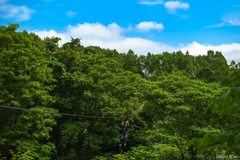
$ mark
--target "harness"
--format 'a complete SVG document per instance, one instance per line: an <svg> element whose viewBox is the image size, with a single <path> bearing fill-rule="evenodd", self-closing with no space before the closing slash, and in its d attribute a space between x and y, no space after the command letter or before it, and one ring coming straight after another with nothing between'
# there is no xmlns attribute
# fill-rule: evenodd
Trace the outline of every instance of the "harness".
<svg viewBox="0 0 240 160"><path fill-rule="evenodd" d="M127 121L126 119L126 115L124 121L124 125L123 128L124 126L123 132L124 140L125 138L125 132L126 134L125 129L129 126L125 127L125 125Z"/></svg>

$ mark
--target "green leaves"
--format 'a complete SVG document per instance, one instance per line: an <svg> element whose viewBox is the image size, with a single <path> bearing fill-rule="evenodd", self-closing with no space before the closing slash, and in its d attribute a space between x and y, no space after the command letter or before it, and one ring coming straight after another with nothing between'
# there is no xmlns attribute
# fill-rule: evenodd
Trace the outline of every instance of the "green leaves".
<svg viewBox="0 0 240 160"><path fill-rule="evenodd" d="M217 147L220 153L226 146L227 148L226 153L224 154L228 155L232 153L232 152L238 155L240 155L239 145L240 139L239 132L239 128L238 130L227 132L215 134L206 134L201 141L201 143L198 141L196 144L196 148L200 154L203 150L203 149L210 145L211 143L215 143L217 141L220 143L214 147L209 148L209 152L213 152ZM222 97L217 97L213 98L208 101L208 108L210 108L212 112L219 112L222 117L225 112L229 117L231 113L237 112L240 108L238 105L238 101L240 100L240 87L233 87L230 92L231 93L226 93L221 96ZM196 140L197 139L193 139L187 144L193 144ZM236 76L237 78L239 75L239 73L237 72ZM188 147L191 145L187 145Z"/></svg>
<svg viewBox="0 0 240 160"><path fill-rule="evenodd" d="M149 90L145 96L147 101L144 105L145 111L151 113L151 116L155 123L153 131L155 134L152 133L150 137L149 135L151 141L157 141L163 143L168 143L177 145L181 153L185 155L192 154L190 155L195 156L195 152L190 150L186 149L185 144L188 148L194 144L194 148L198 148L202 151L205 147L205 145L209 145L214 144L217 140L217 136L218 128L214 126L219 123L219 117L213 120L208 118L210 117L204 113L203 110L207 105L207 100L214 95L218 95L223 93L229 88L221 88L219 84L207 84L203 82L195 80L191 80L179 73L174 73L169 75L159 77L158 81L152 83ZM208 133L210 132L212 133L202 139L194 138L204 133ZM157 129L160 128L162 129L158 134ZM218 97L214 100L217 101Z"/></svg>
<svg viewBox="0 0 240 160"><path fill-rule="evenodd" d="M239 155L238 151L238 147L237 149L236 146L238 143L236 140L236 135L232 133L228 132L224 132L226 133L213 134L211 133L205 134L205 136L201 139L195 138L191 139L187 144L187 147L189 147L193 144L195 143L195 148L197 149L198 153L202 153L205 148L210 145L216 143L214 142L218 142L221 144L217 144L215 145L210 147L209 150L210 153L214 152L214 150L219 149L219 151L222 151L227 145L228 147L228 148L226 152L227 155L231 154L233 152L238 155ZM236 150L237 152L234 151Z"/></svg>
<svg viewBox="0 0 240 160"><path fill-rule="evenodd" d="M138 105L143 96L143 92L147 89L146 81L138 75L122 69L119 63L112 59L100 54L97 48L93 48L95 53L91 53L90 48L85 53L81 52L74 52L74 54L69 54L65 51L60 51L55 56L55 57L65 70L61 70L57 67L53 69L53 74L57 75L55 84L56 86L53 93L56 98L56 102L52 105L61 112L84 115L107 117L123 117L129 110L133 108L133 110L129 113L128 117L136 117L134 110L138 109ZM95 153L99 152L104 149L108 150L118 142L119 130L120 132L121 119L97 119L83 118L79 119L70 117L61 117L58 124L59 129L53 129L53 136L61 132L61 136L55 137L57 142L60 138L61 144L59 147L59 152L64 151L64 154L67 154L66 150L71 151L78 157L85 157L89 156L93 157ZM133 118L129 118L130 124ZM130 53L128 56L134 58ZM82 149L79 151L79 146Z"/></svg>
<svg viewBox="0 0 240 160"><path fill-rule="evenodd" d="M10 24L8 27L0 26L0 69L1 67L0 76L0 101L2 105L14 107L29 108L48 111L57 111L48 107L54 102L54 98L48 93L54 89L51 84L54 80L52 74L51 64L44 50L44 44L40 38L34 34L30 34L25 31L21 32L15 32L15 31L19 25ZM35 149L39 157L47 157L55 150L55 146L48 142L52 128L56 123L55 119L56 115L41 113L23 112L25 111L6 109L0 109L0 124L5 124L0 127L0 139L2 139L0 147L4 146L4 152L5 154L10 147L14 152L21 150ZM7 39L2 39L3 36Z"/></svg>
<svg viewBox="0 0 240 160"><path fill-rule="evenodd" d="M208 134L208 136L206 137L207 138L202 140L204 141L204 140L206 141L205 144L209 144L208 145L216 142L218 138L219 137L215 134ZM203 143L204 143L204 142L203 142Z"/></svg>
<svg viewBox="0 0 240 160"><path fill-rule="evenodd" d="M198 138L194 138L192 139L188 142L186 146L189 148L189 147L197 141L200 140Z"/></svg>
<svg viewBox="0 0 240 160"><path fill-rule="evenodd" d="M230 147L227 153L239 151L239 131L228 133L216 134L221 127L226 127L228 123L220 124L224 120L215 114L212 120L208 114L204 114L203 110L207 105L206 101L214 96L223 94L228 88L221 87L221 85L238 85L228 82L229 68L221 52L208 51L208 56L192 56L188 54L184 55L181 51L154 55L150 53L146 56L138 56L130 49L127 54L120 54L115 50L103 49L94 46L84 47L80 44L80 38L71 38L71 42L65 43L62 48L57 46L60 38L54 37L42 39L33 33L24 32L16 32L19 24L9 24L8 28L0 25L0 103L7 106L29 108L37 110L106 117L108 116L121 117L133 108L129 114L128 120L133 122L133 128L129 137L133 145L137 146L138 143L163 143L156 149L141 146L133 148L129 153L129 159L165 159L167 155L186 156L195 156L195 151L187 149L185 145L189 140L188 147L194 144L199 151L203 151L206 146L219 143L211 147L210 151ZM98 119L82 118L52 115L47 113L26 112L4 109L0 108L0 147L5 149L2 153L6 154L9 147L15 151L35 149L38 158L47 159L58 156L62 159L91 159L97 154L105 151L116 152L114 147L119 140L121 119ZM228 93L216 98L211 99L208 106L212 111L221 115L239 112L240 106L239 102L240 88L236 86ZM150 136L146 138L143 120L147 122ZM231 68L235 78L240 80L240 71ZM136 140L137 134L143 134L146 141ZM204 133L209 133L201 139L190 139ZM115 158L126 158L128 157L116 154ZM221 84L212 83L208 84L201 81L209 82L220 82ZM145 81L144 77L149 80L151 74L151 81ZM233 128L239 125L228 126ZM201 79L202 81L194 80L192 79ZM138 117L138 113L143 117Z"/></svg>
<svg viewBox="0 0 240 160"><path fill-rule="evenodd" d="M229 117L231 113L235 113L236 112L240 109L239 106L237 106L240 95L240 87L233 87L230 92L231 93L226 93L224 94L220 97L216 97L213 99L209 99L208 104L209 104L207 108L211 109L213 113L214 112L219 112L219 113L222 117L225 112Z"/></svg>
<svg viewBox="0 0 240 160"><path fill-rule="evenodd" d="M212 153L219 147L222 145L217 144L209 148L209 152Z"/></svg>
<svg viewBox="0 0 240 160"><path fill-rule="evenodd" d="M26 160L24 159L33 160L35 159L39 156L35 153L35 150L20 151L17 152L19 153L15 153L11 150L10 149L10 154L12 154L12 156L11 160Z"/></svg>
<svg viewBox="0 0 240 160"><path fill-rule="evenodd" d="M196 142L195 147L198 151L198 153L201 153L205 147L216 142L218 138L218 135L214 134L207 134L201 139L197 139L195 138L188 142L189 145L190 143L190 141L192 145L194 142ZM213 150L216 148L210 148ZM188 145L187 145L188 148L190 146Z"/></svg>
<svg viewBox="0 0 240 160"><path fill-rule="evenodd" d="M230 78L237 80L235 81L240 81L240 72L239 68L237 69L238 68L234 69L233 73L230 75Z"/></svg>
<svg viewBox="0 0 240 160"><path fill-rule="evenodd" d="M134 159L133 158L137 160L137 159L142 160L148 160L148 159L152 160L156 160L161 159L166 160L167 158L163 155L159 154L156 150L149 148L151 147L145 146L141 146L137 147L133 147L131 151L127 153L127 155L130 159Z"/></svg>
<svg viewBox="0 0 240 160"><path fill-rule="evenodd" d="M231 134L232 133L220 133L218 136L218 142L223 145L226 143Z"/></svg>

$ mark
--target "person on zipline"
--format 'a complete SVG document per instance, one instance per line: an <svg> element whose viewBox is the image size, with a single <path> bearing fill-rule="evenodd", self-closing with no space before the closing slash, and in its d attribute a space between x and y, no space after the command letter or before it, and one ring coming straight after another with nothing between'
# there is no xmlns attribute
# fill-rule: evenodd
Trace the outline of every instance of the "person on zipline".
<svg viewBox="0 0 240 160"><path fill-rule="evenodd" d="M128 134L127 136L129 129L129 123L127 120L124 125L124 122L122 122L122 131L123 131L120 141L119 147L122 147L122 143L123 145L123 142L125 147L127 142L127 138Z"/></svg>

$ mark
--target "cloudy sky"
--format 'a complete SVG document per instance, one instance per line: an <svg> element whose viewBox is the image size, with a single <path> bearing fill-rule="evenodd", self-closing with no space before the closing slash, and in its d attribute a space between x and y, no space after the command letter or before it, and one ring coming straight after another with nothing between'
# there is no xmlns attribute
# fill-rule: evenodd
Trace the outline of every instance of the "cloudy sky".
<svg viewBox="0 0 240 160"><path fill-rule="evenodd" d="M171 52L181 50L185 53L187 49L191 55L207 54L207 50L221 51L228 61L234 60L240 63L240 0L186 0L182 1L164 0L73 0L0 0L0 25L8 26L8 22L13 23L20 23L19 31L25 30L37 33L41 38L56 36L63 40L58 44L61 45L69 41L71 36L75 38L82 38L81 45L88 46L90 45L99 46L103 48L116 49L120 52L126 52L131 48L137 55L145 55L149 52L156 54L166 51Z"/></svg>

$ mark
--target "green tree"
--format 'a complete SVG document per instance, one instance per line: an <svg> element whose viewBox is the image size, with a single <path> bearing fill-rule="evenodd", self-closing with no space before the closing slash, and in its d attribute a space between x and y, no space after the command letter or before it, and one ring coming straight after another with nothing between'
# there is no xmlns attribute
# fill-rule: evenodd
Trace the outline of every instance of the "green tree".
<svg viewBox="0 0 240 160"><path fill-rule="evenodd" d="M138 103L141 99L144 90L145 82L140 76L131 72L122 69L117 61L105 57L105 55L92 53L86 54L79 52L74 52L70 55L71 50L65 50L55 54L55 56L58 62L54 67L53 72L54 77L57 81L53 84L57 86L52 93L55 96L56 100L52 107L59 110L60 112L90 116L107 117L123 117L130 109L134 107L138 108ZM58 154L59 159L69 158L70 159L89 159L93 157L102 150L110 150L113 146L117 146L119 139L120 124L123 119L105 119L85 118L63 117L58 120L58 123L52 134L54 143L56 142Z"/></svg>
<svg viewBox="0 0 240 160"><path fill-rule="evenodd" d="M209 150L210 153L215 152L213 151L217 149L219 153L220 152L224 150L225 150L225 155L229 155L233 153L238 154L236 155L240 156L240 132L239 127L237 127L232 129L224 128L224 131L219 133L211 133L211 132L207 134L202 138L194 138L189 141L187 145L188 147L195 143L196 142L197 143L193 146L198 150L198 153L202 153L202 152L207 146L211 145L210 149ZM238 122L239 120L239 114L233 115L233 113L239 112L240 108L240 87L233 87L229 93L224 93L221 97L217 97L209 99L208 104L208 108L206 109L210 109L213 113L217 113L218 114L222 117L223 117L225 113L229 118L230 115L237 119ZM232 75L236 80L240 81L240 70L233 72ZM236 125L233 121L228 122L232 125Z"/></svg>
<svg viewBox="0 0 240 160"><path fill-rule="evenodd" d="M42 41L37 38L35 34L29 34L25 31L21 32L15 32L19 26L18 24L9 24L9 27L0 26L0 41L4 43L0 43L0 101L1 105L24 108L29 109L49 111L57 111L51 108L48 108L48 105L54 102L54 98L48 94L53 89L54 85L50 85L54 80L52 76L52 69L48 67L50 63L44 52L41 49L43 45ZM35 149L39 159L48 159L55 148L54 144L49 141L52 126L56 124L54 119L56 115L45 113L32 113L25 111L14 110L5 108L0 108L0 146L3 156L8 158L8 150L11 149L15 152L23 150ZM36 42L33 40L39 40Z"/></svg>
<svg viewBox="0 0 240 160"><path fill-rule="evenodd" d="M210 131L217 131L222 127L219 126L220 122L225 122L224 118L218 118L217 116L211 119L210 118L210 114L205 114L204 110L207 106L206 100L214 95L219 95L229 88L222 88L217 84L207 84L203 82L196 80L191 80L181 74L182 73L177 72L166 76L160 76L158 81L152 83L148 92L146 95L146 102L144 106L144 112L151 114L151 117L155 123L154 127L145 133L149 135L149 141L152 141L152 143L158 143L176 145L181 154L181 159L196 159L196 152L191 148L186 148L185 146L188 141L195 137L201 137L204 133L208 133Z"/></svg>
<svg viewBox="0 0 240 160"><path fill-rule="evenodd" d="M83 49L83 45L82 47L80 41L82 40L78 38L75 38L71 37L71 42L68 42L64 44L63 45L62 47L64 50L71 49L75 51L83 51L84 47Z"/></svg>
<svg viewBox="0 0 240 160"><path fill-rule="evenodd" d="M202 70L201 68L196 76L198 79L202 80L207 83L209 82L213 82L217 81L217 76L208 68L202 68Z"/></svg>

